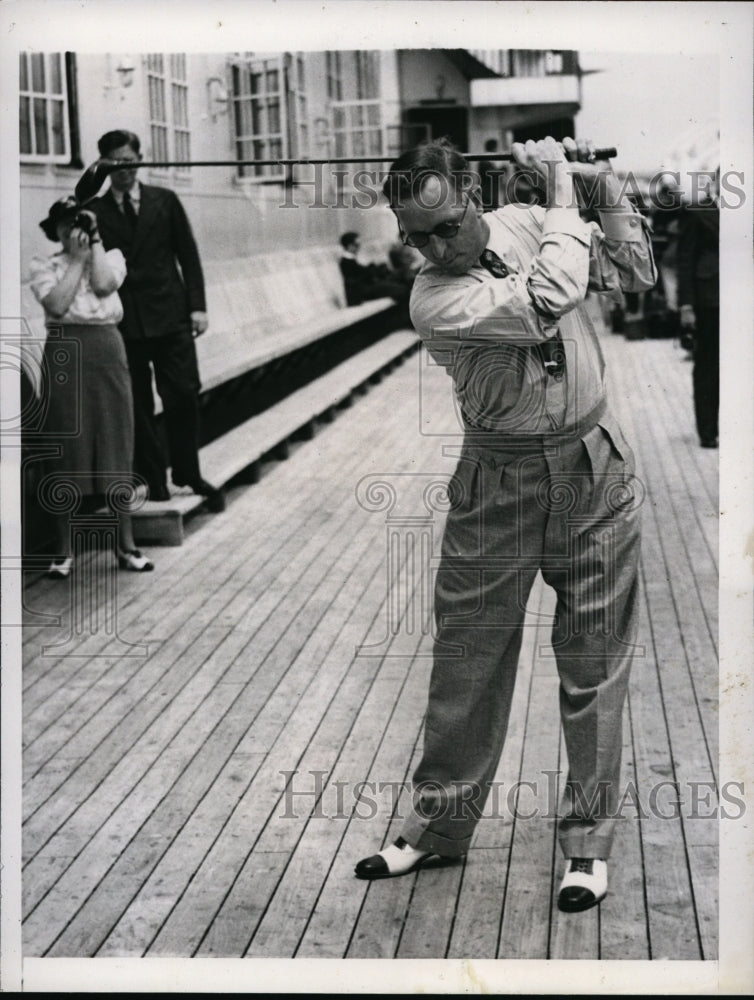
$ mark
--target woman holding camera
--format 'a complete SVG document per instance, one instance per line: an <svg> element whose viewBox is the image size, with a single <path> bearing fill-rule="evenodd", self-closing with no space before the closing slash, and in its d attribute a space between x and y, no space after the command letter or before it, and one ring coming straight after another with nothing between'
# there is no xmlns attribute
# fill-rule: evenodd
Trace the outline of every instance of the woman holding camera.
<svg viewBox="0 0 754 1000"><path fill-rule="evenodd" d="M37 257L31 261L31 288L45 311L48 335L45 347L47 371L56 373L48 379L47 429L58 448L59 455L49 461L58 487L66 486L66 476L74 492L84 496L105 495L112 508L115 491L123 494L132 482L133 418L130 379L123 342L117 326L124 312L117 292L126 274L125 260L119 250L104 251L94 213L82 209L72 196L55 201L41 227L50 241L62 243L62 250L47 258ZM135 548L131 515L118 509L118 560L121 568L139 572L153 570L153 563ZM67 514L54 513L57 553L48 574L59 579L70 576L73 560Z"/></svg>

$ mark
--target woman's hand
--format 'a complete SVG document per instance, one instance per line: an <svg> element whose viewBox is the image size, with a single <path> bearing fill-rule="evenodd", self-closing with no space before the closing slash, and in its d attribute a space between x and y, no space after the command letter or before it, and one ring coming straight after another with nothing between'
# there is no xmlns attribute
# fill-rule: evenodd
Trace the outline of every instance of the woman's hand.
<svg viewBox="0 0 754 1000"><path fill-rule="evenodd" d="M83 262L89 258L91 251L90 238L88 234L78 227L74 227L71 231L69 237L69 244L68 251L69 255L73 260Z"/></svg>

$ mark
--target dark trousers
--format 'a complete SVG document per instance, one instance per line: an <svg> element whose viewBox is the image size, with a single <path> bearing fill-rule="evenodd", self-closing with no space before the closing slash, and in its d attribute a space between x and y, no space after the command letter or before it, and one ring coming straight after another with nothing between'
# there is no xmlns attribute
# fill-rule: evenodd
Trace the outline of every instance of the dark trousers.
<svg viewBox="0 0 754 1000"><path fill-rule="evenodd" d="M134 471L144 478L151 488L167 485L166 461L155 418L152 373L153 368L156 387L162 401L169 458L173 482L179 485L191 483L200 478L198 451L198 433L199 421L198 398L200 383L194 341L189 331L168 336L125 341L133 391L135 428Z"/></svg>
<svg viewBox="0 0 754 1000"><path fill-rule="evenodd" d="M719 307L699 307L695 309L696 319L696 328L694 354L693 383L694 406L697 430L701 440L715 440L718 436L719 382Z"/></svg>
<svg viewBox="0 0 754 1000"><path fill-rule="evenodd" d="M507 461L466 448L455 475L458 502L448 513L435 589L437 629L425 727L423 757L414 774L414 804L401 833L413 847L447 856L465 854L490 789L504 744L521 645L527 599L538 571L557 593L557 615L551 638L560 682L560 720L565 734L569 771L558 838L565 857L609 857L618 810L622 740L621 725L638 618L638 560L640 544L640 497L635 496L633 455L620 434L596 426L581 440Z"/></svg>

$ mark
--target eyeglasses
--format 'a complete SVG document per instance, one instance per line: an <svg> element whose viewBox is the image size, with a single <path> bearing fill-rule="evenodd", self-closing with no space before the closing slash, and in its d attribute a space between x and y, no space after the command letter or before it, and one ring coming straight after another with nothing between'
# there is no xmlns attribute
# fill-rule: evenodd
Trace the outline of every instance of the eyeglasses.
<svg viewBox="0 0 754 1000"><path fill-rule="evenodd" d="M439 223L430 233L419 231L413 232L405 236L401 235L402 242L406 245L415 248L420 249L426 246L433 235L445 240L448 240L456 237L464 220L471 199L467 199L463 214L458 222L445 222Z"/></svg>

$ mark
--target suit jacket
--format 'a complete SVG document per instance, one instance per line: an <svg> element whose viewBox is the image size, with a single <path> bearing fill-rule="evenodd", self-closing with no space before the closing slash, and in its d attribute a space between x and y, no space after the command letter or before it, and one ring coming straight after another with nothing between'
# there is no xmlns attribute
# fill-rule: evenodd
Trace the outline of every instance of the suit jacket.
<svg viewBox="0 0 754 1000"><path fill-rule="evenodd" d="M719 306L719 208L716 203L709 201L685 209L681 214L679 222L678 255L679 305L692 305L696 308L711 308Z"/></svg>
<svg viewBox="0 0 754 1000"><path fill-rule="evenodd" d="M137 226L134 233L110 190L93 204L105 250L116 247L123 252L127 266L127 276L119 291L124 310L124 317L119 328L126 339L164 336L190 330L190 314L195 311L206 311L204 280L199 254L187 216L177 196L168 189L142 184Z"/></svg>
<svg viewBox="0 0 754 1000"><path fill-rule="evenodd" d="M364 300L367 288L371 285L370 273L368 268L352 258L341 257L339 263L344 283L347 306L360 305Z"/></svg>

